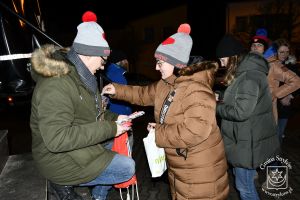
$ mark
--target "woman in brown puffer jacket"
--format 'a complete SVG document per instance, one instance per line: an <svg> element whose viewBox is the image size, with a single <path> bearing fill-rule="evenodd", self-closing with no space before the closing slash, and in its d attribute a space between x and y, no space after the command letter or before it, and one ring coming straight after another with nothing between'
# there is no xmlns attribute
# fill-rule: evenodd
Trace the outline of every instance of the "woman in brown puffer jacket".
<svg viewBox="0 0 300 200"><path fill-rule="evenodd" d="M189 25L185 24L179 27L178 32L165 40L156 50L155 55L157 60L156 69L160 71L162 76L161 80L147 86L129 86L114 84L107 85L103 89L103 93L113 95L114 98L128 101L131 103L146 106L154 105L154 114L156 123L151 123L155 128L156 145L165 149L166 157L168 165L168 173L173 200L183 200L226 199L228 195L229 189L227 171L227 163L225 155L223 141L215 118L216 103L215 96L212 90L213 80L213 76L218 66L217 63L208 61L194 64L190 66L186 66L192 45L192 40L189 34L190 29ZM170 104L167 103L169 98Z"/></svg>

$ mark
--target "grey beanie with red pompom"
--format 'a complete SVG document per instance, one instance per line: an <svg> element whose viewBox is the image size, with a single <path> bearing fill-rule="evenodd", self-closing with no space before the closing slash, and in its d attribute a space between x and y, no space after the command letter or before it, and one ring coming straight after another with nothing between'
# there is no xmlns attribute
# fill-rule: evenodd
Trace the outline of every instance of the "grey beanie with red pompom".
<svg viewBox="0 0 300 200"><path fill-rule="evenodd" d="M174 34L168 38L157 47L159 48L156 49L154 57L157 59L162 60L173 65L178 68L181 68L186 67L189 60L189 58L193 43L191 36L189 35L191 30L190 25L188 24L181 24L178 29L177 33Z"/></svg>
<svg viewBox="0 0 300 200"><path fill-rule="evenodd" d="M109 56L110 52L110 49L108 44L105 38L105 36L104 32L102 28L97 22L97 16L93 13L94 12L88 11L83 14L82 19L82 23L78 25L77 29L78 31L72 46L76 53L83 55L90 56Z"/></svg>

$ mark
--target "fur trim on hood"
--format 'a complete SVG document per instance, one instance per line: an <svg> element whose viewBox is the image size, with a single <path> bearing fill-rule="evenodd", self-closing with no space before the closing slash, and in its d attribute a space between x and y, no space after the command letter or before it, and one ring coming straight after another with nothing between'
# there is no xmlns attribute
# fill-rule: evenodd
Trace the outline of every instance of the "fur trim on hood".
<svg viewBox="0 0 300 200"><path fill-rule="evenodd" d="M66 58L65 59L64 54L69 50L67 49L63 49L54 45L52 45L48 44L48 45L41 46L43 47L37 49L33 52L31 60L32 66L33 69L36 74L45 77L57 77L68 74L70 72L70 68Z"/></svg>
<svg viewBox="0 0 300 200"><path fill-rule="evenodd" d="M190 66L180 69L179 74L182 76L188 76L200 71L210 70L211 71L214 73L217 71L219 66L217 62L211 61L200 61L202 62L195 63L190 65Z"/></svg>
<svg viewBox="0 0 300 200"><path fill-rule="evenodd" d="M285 60L284 64L289 65L287 64L292 64L293 65L297 63L296 57L293 55L289 55L287 59L288 60Z"/></svg>
<svg viewBox="0 0 300 200"><path fill-rule="evenodd" d="M217 72L219 65L217 62L211 61L200 61L202 62L195 63L187 67L180 69L179 74L180 74L180 78L179 76L178 80L183 81L192 80L197 82L201 82L203 84L207 84L212 88L215 78L215 73Z"/></svg>

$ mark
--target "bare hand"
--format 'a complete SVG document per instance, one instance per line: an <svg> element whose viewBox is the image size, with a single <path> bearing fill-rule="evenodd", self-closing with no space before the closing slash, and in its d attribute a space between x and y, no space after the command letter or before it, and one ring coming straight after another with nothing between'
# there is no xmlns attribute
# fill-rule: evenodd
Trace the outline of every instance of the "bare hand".
<svg viewBox="0 0 300 200"><path fill-rule="evenodd" d="M117 124L117 132L115 137L117 137L122 134L130 130L131 128L131 126L127 126L126 123L124 125L122 124L115 123Z"/></svg>
<svg viewBox="0 0 300 200"><path fill-rule="evenodd" d="M111 84L107 84L109 85L104 86L102 90L102 94L101 92L102 96L104 94L114 95L116 91L115 92L115 87Z"/></svg>
<svg viewBox="0 0 300 200"><path fill-rule="evenodd" d="M157 123L148 123L147 130L150 131L150 130L155 128L156 124Z"/></svg>

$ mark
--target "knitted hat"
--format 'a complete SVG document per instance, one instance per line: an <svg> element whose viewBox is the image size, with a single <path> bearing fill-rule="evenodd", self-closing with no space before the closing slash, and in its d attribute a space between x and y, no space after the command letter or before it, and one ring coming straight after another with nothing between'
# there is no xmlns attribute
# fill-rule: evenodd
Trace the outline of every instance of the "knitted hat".
<svg viewBox="0 0 300 200"><path fill-rule="evenodd" d="M97 22L97 17L93 12L89 11L88 11L83 14L82 19L82 23L78 25L77 29L78 31L72 46L76 53L83 55L90 56L109 56L110 53L110 49L108 44L105 38L105 35L103 30L99 24Z"/></svg>
<svg viewBox="0 0 300 200"><path fill-rule="evenodd" d="M227 34L226 36L225 34L218 44L216 50L216 54L217 58L231 57L232 56L241 54L245 49L241 42L239 41L231 35Z"/></svg>
<svg viewBox="0 0 300 200"><path fill-rule="evenodd" d="M269 59L272 57L274 57L274 59L277 55L277 49L272 45L264 52L263 56L264 54L264 58Z"/></svg>
<svg viewBox="0 0 300 200"><path fill-rule="evenodd" d="M259 43L264 45L265 49L267 49L269 45L269 40L267 36L268 34L267 30L263 28L259 28L258 30L257 28L256 35L252 37L251 41L251 45L253 43Z"/></svg>
<svg viewBox="0 0 300 200"><path fill-rule="evenodd" d="M159 48L156 49L154 57L157 59L162 60L173 65L178 68L182 68L187 66L189 59L190 54L193 43L192 39L189 34L190 34L191 29L189 24L181 24L178 29L177 33L174 34L168 38L157 47Z"/></svg>

